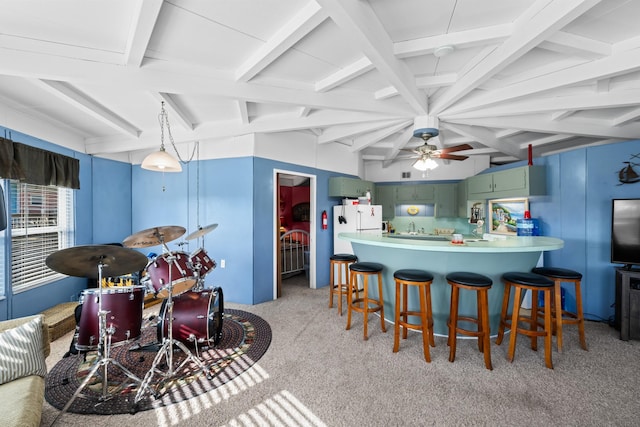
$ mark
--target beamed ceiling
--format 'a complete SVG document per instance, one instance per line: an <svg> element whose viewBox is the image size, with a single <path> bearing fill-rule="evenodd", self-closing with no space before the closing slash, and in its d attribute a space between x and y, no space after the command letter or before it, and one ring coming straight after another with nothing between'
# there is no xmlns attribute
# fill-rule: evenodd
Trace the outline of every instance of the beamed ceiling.
<svg viewBox="0 0 640 427"><path fill-rule="evenodd" d="M0 123L38 123L57 137L48 139L83 153L133 162L160 145L158 117L161 101L165 103L174 140L178 147L200 140L200 145L248 134L306 132L320 144L344 144L366 161L381 162L384 167L412 155L402 149L418 146L423 142L413 136L414 122L436 124L442 136L429 142L442 148L465 143L473 148L455 154L489 156L493 165L525 159L530 144L535 156L640 137L640 0L238 0L216 1L186 0L62 0L56 1L2 0L0 18ZM448 55L437 56L445 45L454 48Z"/></svg>

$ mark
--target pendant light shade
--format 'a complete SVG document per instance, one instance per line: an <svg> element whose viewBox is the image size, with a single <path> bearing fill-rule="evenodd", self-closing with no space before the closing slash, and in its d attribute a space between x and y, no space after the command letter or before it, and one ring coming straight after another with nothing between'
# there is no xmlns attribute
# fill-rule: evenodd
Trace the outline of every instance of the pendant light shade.
<svg viewBox="0 0 640 427"><path fill-rule="evenodd" d="M165 150L164 145L162 145L159 150L148 155L143 161L141 165L142 168L148 170L162 172L181 172L182 170L180 163Z"/></svg>

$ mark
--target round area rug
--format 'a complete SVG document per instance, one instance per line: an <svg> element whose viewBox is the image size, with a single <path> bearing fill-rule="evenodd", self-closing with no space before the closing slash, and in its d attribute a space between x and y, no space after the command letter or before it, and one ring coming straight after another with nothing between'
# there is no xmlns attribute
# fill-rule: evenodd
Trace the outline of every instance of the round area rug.
<svg viewBox="0 0 640 427"><path fill-rule="evenodd" d="M269 347L271 340L271 328L265 320L253 314L240 310L226 309L223 318L222 336L218 345L196 349L191 346L188 354L176 345L171 356L173 369L169 370L169 351L159 351L162 347L157 342L157 326L142 328L139 339L112 347L110 357L114 362L103 361L100 367L85 386L78 392L83 382L97 362L97 352L73 355L58 362L47 375L45 385L45 399L56 408L62 410L78 391L77 395L66 412L85 414L109 414L132 413L173 404L209 391L235 378L260 359ZM103 383L105 365L107 368L107 382L106 393ZM197 361L201 361L209 374L204 374ZM135 379L128 376L120 365L134 375ZM156 357L160 362L152 369Z"/></svg>

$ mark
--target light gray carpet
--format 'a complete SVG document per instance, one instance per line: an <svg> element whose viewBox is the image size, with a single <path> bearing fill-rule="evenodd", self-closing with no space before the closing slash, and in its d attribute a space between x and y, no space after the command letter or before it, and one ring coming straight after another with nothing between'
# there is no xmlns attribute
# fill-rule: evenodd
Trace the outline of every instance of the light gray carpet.
<svg viewBox="0 0 640 427"><path fill-rule="evenodd" d="M346 315L338 316L336 307L328 309L328 288L313 290L306 287L302 275L285 282L282 298L276 301L250 306L228 303L227 307L245 310L260 316L271 325L273 336L270 348L255 366L223 387L173 406L131 415L95 416L64 414L55 425L62 426L169 426L185 424L192 426L365 426L482 425L503 426L526 425L635 426L638 422L640 379L640 341L619 341L617 331L603 323L587 322L588 353L579 347L576 327L565 328L565 347L563 353L553 352L554 370L545 369L543 341L539 341L538 353L529 349L527 340L519 339L514 363L506 362L507 340L500 347L491 342L493 371L486 370L475 340L459 340L456 362L448 363L448 349L445 338L436 336L436 348L431 348L432 363L428 364L423 360L421 337L411 331L397 353L393 353L393 325L387 324L388 333L381 333L379 317L371 316L369 341L362 340L362 316L355 313L351 331L345 331ZM68 349L71 333L52 343L52 354L46 359L50 369ZM41 426L49 426L59 412L45 402Z"/></svg>

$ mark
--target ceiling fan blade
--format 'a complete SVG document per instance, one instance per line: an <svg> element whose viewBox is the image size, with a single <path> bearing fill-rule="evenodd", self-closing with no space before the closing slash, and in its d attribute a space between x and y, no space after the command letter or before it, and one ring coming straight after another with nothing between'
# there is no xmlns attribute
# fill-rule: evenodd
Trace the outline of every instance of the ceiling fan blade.
<svg viewBox="0 0 640 427"><path fill-rule="evenodd" d="M434 158L452 160L464 160L468 158L468 156L455 155L451 154L441 153L435 153L430 155L432 156L430 157Z"/></svg>
<svg viewBox="0 0 640 427"><path fill-rule="evenodd" d="M443 154L445 154L458 151L469 150L474 148L471 145L467 144L462 144L456 146L443 148L439 150L438 151Z"/></svg>

